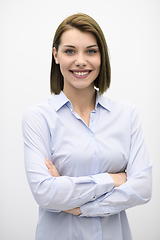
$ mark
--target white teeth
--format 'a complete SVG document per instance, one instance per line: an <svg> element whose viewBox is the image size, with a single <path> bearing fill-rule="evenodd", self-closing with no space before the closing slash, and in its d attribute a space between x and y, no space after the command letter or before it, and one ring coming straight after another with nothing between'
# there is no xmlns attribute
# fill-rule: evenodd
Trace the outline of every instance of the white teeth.
<svg viewBox="0 0 160 240"><path fill-rule="evenodd" d="M76 75L83 76L88 74L89 72L90 71L86 72L72 72Z"/></svg>

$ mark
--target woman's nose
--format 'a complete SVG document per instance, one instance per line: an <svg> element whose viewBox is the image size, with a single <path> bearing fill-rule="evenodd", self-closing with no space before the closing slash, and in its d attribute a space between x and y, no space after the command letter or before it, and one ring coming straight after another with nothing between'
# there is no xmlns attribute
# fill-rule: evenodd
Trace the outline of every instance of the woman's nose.
<svg viewBox="0 0 160 240"><path fill-rule="evenodd" d="M78 54L76 60L75 61L75 65L81 67L86 66L87 65L87 61L84 55L82 54Z"/></svg>

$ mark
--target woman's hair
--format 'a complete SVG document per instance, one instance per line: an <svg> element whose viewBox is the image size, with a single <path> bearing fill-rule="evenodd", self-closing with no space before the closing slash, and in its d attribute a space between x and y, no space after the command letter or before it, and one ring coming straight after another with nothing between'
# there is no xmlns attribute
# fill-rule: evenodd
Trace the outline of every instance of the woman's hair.
<svg viewBox="0 0 160 240"><path fill-rule="evenodd" d="M67 30L75 28L83 32L88 32L93 34L96 38L98 46L100 51L101 57L101 63L100 72L98 76L95 80L94 82L94 86L98 88L101 95L103 93L109 88L111 79L111 75L110 62L109 58L108 49L104 35L100 27L94 19L87 15L82 13L77 13L79 14L75 14L68 17L61 23L57 29L54 37L52 49L55 47L57 51L60 44L62 34ZM50 87L51 93L59 94L62 89L63 91L63 87L64 83L62 73L61 73L59 64L56 64L54 58L53 53L52 55L52 59L50 77Z"/></svg>

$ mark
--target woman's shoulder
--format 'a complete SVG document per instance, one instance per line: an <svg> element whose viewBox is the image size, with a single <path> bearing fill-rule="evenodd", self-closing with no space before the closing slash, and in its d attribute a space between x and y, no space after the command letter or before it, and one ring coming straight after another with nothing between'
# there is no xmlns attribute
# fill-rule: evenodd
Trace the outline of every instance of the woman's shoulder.
<svg viewBox="0 0 160 240"><path fill-rule="evenodd" d="M123 122L125 124L131 124L136 121L140 122L140 115L137 106L131 102L122 100L112 99L107 97L107 101L109 102L110 108L111 118L116 119L120 122Z"/></svg>
<svg viewBox="0 0 160 240"><path fill-rule="evenodd" d="M24 111L23 115L23 119L37 119L37 120L41 118L41 119L43 118L47 118L49 116L54 113L54 106L53 108L51 99L53 98L49 98L49 99L42 102L38 103L26 108Z"/></svg>
<svg viewBox="0 0 160 240"><path fill-rule="evenodd" d="M109 106L110 106L110 111L113 112L118 112L116 111L120 112L118 111L123 112L130 111L132 112L136 110L136 108L135 104L134 104L131 102L123 100L115 99L110 98L106 96L103 96L106 101L107 101Z"/></svg>

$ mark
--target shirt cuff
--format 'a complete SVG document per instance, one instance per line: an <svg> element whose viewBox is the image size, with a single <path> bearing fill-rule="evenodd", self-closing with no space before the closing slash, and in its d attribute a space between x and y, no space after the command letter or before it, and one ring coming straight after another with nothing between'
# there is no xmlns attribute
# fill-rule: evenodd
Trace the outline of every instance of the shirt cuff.
<svg viewBox="0 0 160 240"><path fill-rule="evenodd" d="M80 217L91 217L95 216L95 217L97 216L95 212L98 207L98 202L95 200L94 202L90 202L85 204L80 207L81 213L82 214L78 216Z"/></svg>
<svg viewBox="0 0 160 240"><path fill-rule="evenodd" d="M99 201L97 200L93 201L95 202L90 202L85 204L80 207L81 213L82 214L78 216L80 217L105 217L110 215L109 209L105 206L99 205Z"/></svg>
<svg viewBox="0 0 160 240"><path fill-rule="evenodd" d="M97 188L96 189L94 198L97 199L97 198L105 193L106 193L112 190L114 186L114 182L111 176L107 173L102 173L100 174L92 175L92 177L97 184Z"/></svg>

